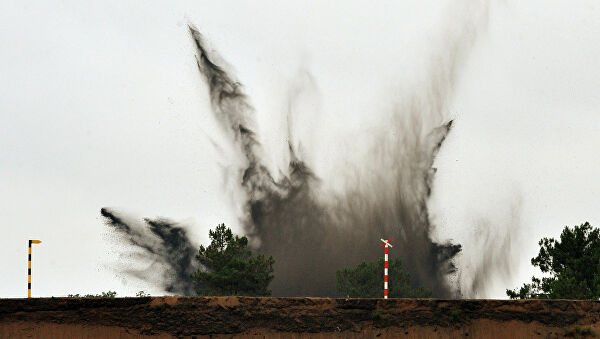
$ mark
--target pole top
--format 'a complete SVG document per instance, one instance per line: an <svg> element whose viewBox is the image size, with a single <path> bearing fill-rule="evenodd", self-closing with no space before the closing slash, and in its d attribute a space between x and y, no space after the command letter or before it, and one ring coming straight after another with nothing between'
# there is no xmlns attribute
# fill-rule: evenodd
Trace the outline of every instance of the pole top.
<svg viewBox="0 0 600 339"><path fill-rule="evenodd" d="M386 246L393 247L390 243L392 240L392 238L391 238L388 240L380 239L383 243L383 244L379 246L381 247L385 247Z"/></svg>
<svg viewBox="0 0 600 339"><path fill-rule="evenodd" d="M31 243L36 244L40 244L41 242L41 240L30 240Z"/></svg>

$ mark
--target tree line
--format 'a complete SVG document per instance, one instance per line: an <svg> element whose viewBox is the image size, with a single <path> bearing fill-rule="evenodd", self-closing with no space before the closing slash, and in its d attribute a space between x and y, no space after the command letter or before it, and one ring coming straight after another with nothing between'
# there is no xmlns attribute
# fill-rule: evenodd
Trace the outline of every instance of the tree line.
<svg viewBox="0 0 600 339"><path fill-rule="evenodd" d="M506 289L507 296L512 299L544 298L553 299L600 299L600 229L593 227L587 222L578 226L564 228L558 239L544 238L539 241L540 250L537 256L531 259L531 264L540 269L544 276L540 278L532 277L532 281L514 290ZM204 296L217 295L267 296L272 294L268 287L274 276L275 258L253 253L248 247L248 239L244 236L236 236L225 224L221 224L209 232L210 244L206 247L200 246L196 258L203 268L193 273L191 277L195 285L196 294ZM336 287L341 296L371 298L382 297L382 278L383 258L373 262L364 262L352 268L346 268L336 271ZM404 270L400 259L389 260L389 294L393 297L430 297L433 291L415 285L411 280L410 273Z"/></svg>
<svg viewBox="0 0 600 339"><path fill-rule="evenodd" d="M261 254L255 255L248 248L248 238L234 235L232 231L223 224L219 224L215 229L209 231L210 244L206 247L201 245L196 257L202 268L191 275L197 294L205 296L216 295L265 296L272 295L268 287L274 276L273 266L276 260L271 256L267 257ZM337 289L341 296L373 298L382 296L383 282L382 284L383 258L373 262L364 262L353 268L344 268L336 272ZM395 297L431 297L431 291L421 287L412 287L410 274L404 270L400 258L389 261L389 276L394 278L389 281L389 294Z"/></svg>

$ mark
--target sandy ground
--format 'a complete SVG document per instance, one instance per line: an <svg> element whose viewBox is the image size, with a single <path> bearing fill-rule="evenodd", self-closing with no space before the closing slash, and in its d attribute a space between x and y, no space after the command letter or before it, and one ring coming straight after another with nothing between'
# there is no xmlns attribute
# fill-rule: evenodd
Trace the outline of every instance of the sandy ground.
<svg viewBox="0 0 600 339"><path fill-rule="evenodd" d="M301 338L527 338L600 337L600 301L542 300L511 301L505 300L367 299L290 298L211 297L160 297L149 298L86 299L82 298L0 299L0 338Z"/></svg>

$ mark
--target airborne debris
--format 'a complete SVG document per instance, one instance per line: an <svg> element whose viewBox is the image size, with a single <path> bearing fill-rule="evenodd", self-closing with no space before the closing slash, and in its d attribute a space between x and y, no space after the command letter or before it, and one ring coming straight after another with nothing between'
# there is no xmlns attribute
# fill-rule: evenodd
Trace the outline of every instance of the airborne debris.
<svg viewBox="0 0 600 339"><path fill-rule="evenodd" d="M275 279L270 287L276 296L335 296L335 271L365 261L374 261L378 254L371 242L382 234L389 234L396 239L398 247L394 254L400 258L415 280L414 284L430 289L435 297L455 297L459 290L449 282L448 275L457 271L452 260L461 249L459 244L436 242L432 237L434 226L430 218L427 203L432 191L434 172L434 160L451 128L452 121L446 118L449 103L462 63L474 42L480 27L487 22L487 7L485 3L468 2L461 12L454 12L446 18L439 43L424 71L423 83L409 93L403 93L392 101L399 102L390 119L383 124L382 129L370 142L370 159L360 164L372 174L362 180L362 184L350 187L344 192L327 197L320 195L324 178L319 178L293 147L292 126L288 126L289 154L288 166L277 181L267 167L263 150L255 135L254 111L239 81L234 78L222 58L213 50L206 47L205 37L191 24L189 30L195 46L198 69L207 85L213 113L241 155L244 165L234 179L244 199L241 222L251 243L258 245L258 252L275 257ZM131 244L140 248L151 258L167 267L163 278L167 289L179 293L190 293L189 276L194 251L184 229L163 220L153 221L147 220L145 225L157 236L157 240L124 223L104 208L102 213L109 218L108 223L126 236Z"/></svg>

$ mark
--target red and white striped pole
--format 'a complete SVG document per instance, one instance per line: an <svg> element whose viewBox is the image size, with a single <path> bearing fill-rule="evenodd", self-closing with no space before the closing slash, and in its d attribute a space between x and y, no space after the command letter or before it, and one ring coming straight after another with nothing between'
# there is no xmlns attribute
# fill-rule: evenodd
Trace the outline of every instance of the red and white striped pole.
<svg viewBox="0 0 600 339"><path fill-rule="evenodd" d="M394 247L389 243L392 241L392 237L388 240L380 239L384 244L380 245L380 247L384 247L385 249L385 255L384 259L385 264L384 269L384 299L388 299L388 247Z"/></svg>

